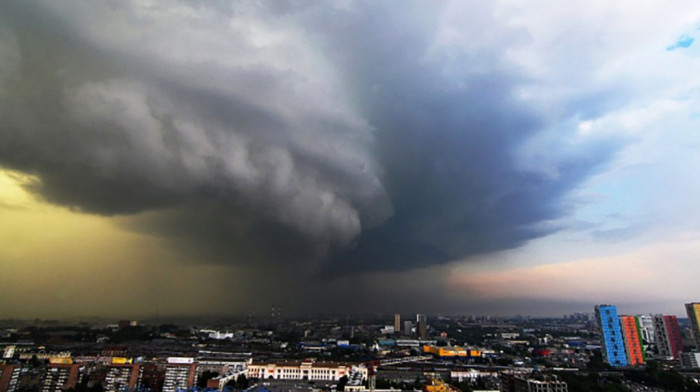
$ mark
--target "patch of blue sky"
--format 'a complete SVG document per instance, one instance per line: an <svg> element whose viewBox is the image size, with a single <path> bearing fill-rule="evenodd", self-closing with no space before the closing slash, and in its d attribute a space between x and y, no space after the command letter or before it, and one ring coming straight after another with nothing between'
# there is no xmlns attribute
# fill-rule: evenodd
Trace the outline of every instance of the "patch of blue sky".
<svg viewBox="0 0 700 392"><path fill-rule="evenodd" d="M683 34L674 44L667 47L666 50L670 51L679 48L686 48L690 47L693 43L694 42L694 38L686 34Z"/></svg>
<svg viewBox="0 0 700 392"><path fill-rule="evenodd" d="M605 176L586 187L584 191L589 201L578 207L573 216L578 220L593 223L598 230L614 229L625 225L629 222L620 221L620 217L625 217L637 219L643 216L646 209L644 196L649 192L653 192L653 187L650 186L646 173L649 168L646 164L627 168Z"/></svg>

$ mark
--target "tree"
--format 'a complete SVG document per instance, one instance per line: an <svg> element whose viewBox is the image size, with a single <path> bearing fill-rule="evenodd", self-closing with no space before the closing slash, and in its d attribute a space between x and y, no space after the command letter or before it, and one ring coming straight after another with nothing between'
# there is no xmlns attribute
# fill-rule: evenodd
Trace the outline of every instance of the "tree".
<svg viewBox="0 0 700 392"><path fill-rule="evenodd" d="M422 387L422 385L421 381L420 376L417 376L413 386L415 390L420 390Z"/></svg>
<svg viewBox="0 0 700 392"><path fill-rule="evenodd" d="M219 373L218 372L206 370L202 374L200 378L198 379L197 386L201 388L206 388L207 384L207 381L219 375Z"/></svg>
<svg viewBox="0 0 700 392"><path fill-rule="evenodd" d="M342 376L338 381L337 387L337 391L341 392L344 391L346 385L348 381L348 377L346 376Z"/></svg>
<svg viewBox="0 0 700 392"><path fill-rule="evenodd" d="M250 384L250 382L246 376L242 374L237 377L235 385L236 388L243 390L248 388Z"/></svg>

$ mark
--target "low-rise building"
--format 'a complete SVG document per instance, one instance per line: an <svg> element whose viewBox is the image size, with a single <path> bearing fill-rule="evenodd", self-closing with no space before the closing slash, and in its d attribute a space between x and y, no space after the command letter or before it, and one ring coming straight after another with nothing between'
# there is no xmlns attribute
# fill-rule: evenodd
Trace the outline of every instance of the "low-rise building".
<svg viewBox="0 0 700 392"><path fill-rule="evenodd" d="M696 352L689 353L681 353L680 356L681 366L688 368L696 368L694 369L700 368L700 353Z"/></svg>
<svg viewBox="0 0 700 392"><path fill-rule="evenodd" d="M441 357L482 357L482 351L465 347L459 347L455 346L449 347L441 347L430 345L423 346L423 353L429 353Z"/></svg>
<svg viewBox="0 0 700 392"><path fill-rule="evenodd" d="M365 367L347 363L327 362L318 362L312 359L301 361L263 362L254 362L248 366L247 373L249 378L266 379L299 380L338 380L344 376L349 376L352 371L358 371L362 373L364 380L367 376L367 370Z"/></svg>

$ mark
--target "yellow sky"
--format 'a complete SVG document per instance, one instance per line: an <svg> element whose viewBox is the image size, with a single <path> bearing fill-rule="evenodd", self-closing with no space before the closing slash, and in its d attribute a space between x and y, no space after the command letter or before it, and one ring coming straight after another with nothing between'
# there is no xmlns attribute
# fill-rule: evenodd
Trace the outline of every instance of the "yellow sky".
<svg viewBox="0 0 700 392"><path fill-rule="evenodd" d="M231 267L216 265L194 265L178 259L179 255L170 251L165 240L123 230L116 224L118 219L85 214L45 203L24 190L21 185L38 180L27 175L0 169L0 312L6 317L61 317L123 314L125 316L188 313L195 309L203 313L223 310L223 301L218 300L233 272Z"/></svg>

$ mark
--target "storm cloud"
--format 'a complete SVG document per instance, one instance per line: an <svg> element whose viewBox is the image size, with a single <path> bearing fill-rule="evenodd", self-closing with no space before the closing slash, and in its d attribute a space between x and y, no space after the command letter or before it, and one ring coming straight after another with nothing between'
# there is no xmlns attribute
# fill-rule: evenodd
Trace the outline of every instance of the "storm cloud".
<svg viewBox="0 0 700 392"><path fill-rule="evenodd" d="M515 247L561 228L555 222L568 212L564 196L607 163L619 146L614 138L596 138L577 145L571 118L584 118L616 103L616 95L595 87L562 99L558 111L550 111L521 92L538 84L537 74L512 59L512 51L529 42L527 31L500 23L492 6L475 2L457 23L451 19L448 3L430 3L345 2L332 4L312 2L177 2L166 5L148 2L55 2L11 1L4 9L0 31L0 166L35 175L41 180L29 188L47 201L91 214L118 216L128 229L176 239L200 261L298 266L327 276L379 270L403 271ZM545 151L528 149L535 138L549 138Z"/></svg>

